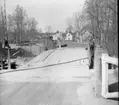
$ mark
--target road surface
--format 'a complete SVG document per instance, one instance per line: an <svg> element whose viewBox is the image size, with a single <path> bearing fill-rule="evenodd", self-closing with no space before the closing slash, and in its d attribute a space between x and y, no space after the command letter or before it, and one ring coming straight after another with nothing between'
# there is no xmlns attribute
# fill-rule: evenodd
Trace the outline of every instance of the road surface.
<svg viewBox="0 0 119 105"><path fill-rule="evenodd" d="M88 66L88 62L87 57L88 57L87 50L84 49L86 48L62 48L54 50L50 50L39 55L30 62L19 69L23 69L21 71L17 70L16 72L11 72L0 74L0 105L118 105L117 101L107 100L100 98L96 98L93 93L91 76L90 73ZM86 58L85 60L82 58Z"/></svg>

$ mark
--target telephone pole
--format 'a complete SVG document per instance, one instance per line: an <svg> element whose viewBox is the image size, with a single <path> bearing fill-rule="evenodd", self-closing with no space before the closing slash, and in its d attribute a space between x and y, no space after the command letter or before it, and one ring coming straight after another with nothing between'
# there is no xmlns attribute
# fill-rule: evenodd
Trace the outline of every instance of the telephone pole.
<svg viewBox="0 0 119 105"><path fill-rule="evenodd" d="M8 57L7 55L8 59L8 69L11 69L10 58L10 47L8 41L8 35L7 26L7 22L6 9L6 0L4 0L4 49L6 46L8 49ZM8 45L7 43L7 46L5 44L7 40Z"/></svg>
<svg viewBox="0 0 119 105"><path fill-rule="evenodd" d="M4 41L7 40L8 40L7 25L7 21L6 12L6 0L4 0L4 20L3 18L4 24Z"/></svg>

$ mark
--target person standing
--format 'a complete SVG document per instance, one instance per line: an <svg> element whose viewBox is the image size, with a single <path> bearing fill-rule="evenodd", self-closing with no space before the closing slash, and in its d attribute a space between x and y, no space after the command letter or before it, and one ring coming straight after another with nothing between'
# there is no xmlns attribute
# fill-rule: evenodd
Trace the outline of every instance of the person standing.
<svg viewBox="0 0 119 105"><path fill-rule="evenodd" d="M94 54L95 46L94 39L92 39L89 44L90 53L89 51L90 55L90 64L89 68L92 69L94 68Z"/></svg>

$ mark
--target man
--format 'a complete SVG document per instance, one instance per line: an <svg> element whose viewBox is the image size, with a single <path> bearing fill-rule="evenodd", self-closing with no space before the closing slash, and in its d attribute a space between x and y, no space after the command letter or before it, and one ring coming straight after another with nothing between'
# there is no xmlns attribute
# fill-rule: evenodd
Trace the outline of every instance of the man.
<svg viewBox="0 0 119 105"><path fill-rule="evenodd" d="M94 65L94 47L95 49L94 39L92 39L89 44L90 48L89 46L90 50L90 64L89 68L92 69L93 69Z"/></svg>
<svg viewBox="0 0 119 105"><path fill-rule="evenodd" d="M5 47L10 48L8 41L9 40L5 40L4 47L5 49Z"/></svg>

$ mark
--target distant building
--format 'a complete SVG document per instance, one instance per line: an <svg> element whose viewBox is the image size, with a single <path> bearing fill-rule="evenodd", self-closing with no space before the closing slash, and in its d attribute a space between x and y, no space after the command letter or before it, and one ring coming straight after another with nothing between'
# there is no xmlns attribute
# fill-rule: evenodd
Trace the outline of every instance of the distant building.
<svg viewBox="0 0 119 105"><path fill-rule="evenodd" d="M72 34L68 32L66 35L65 41L66 40L73 40L73 35Z"/></svg>
<svg viewBox="0 0 119 105"><path fill-rule="evenodd" d="M57 33L53 35L53 40L57 40L59 35L58 33Z"/></svg>
<svg viewBox="0 0 119 105"><path fill-rule="evenodd" d="M58 40L59 37L62 41L62 33L60 32L55 33L57 34L52 35L53 39L54 40Z"/></svg>
<svg viewBox="0 0 119 105"><path fill-rule="evenodd" d="M86 42L87 43L92 36L93 38L92 34L93 30L92 32L92 26L89 24L87 24L83 27L82 28L80 31L80 37L81 35L80 40L81 38L82 42Z"/></svg>

